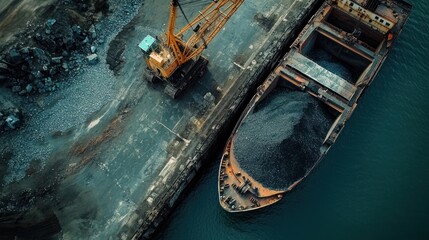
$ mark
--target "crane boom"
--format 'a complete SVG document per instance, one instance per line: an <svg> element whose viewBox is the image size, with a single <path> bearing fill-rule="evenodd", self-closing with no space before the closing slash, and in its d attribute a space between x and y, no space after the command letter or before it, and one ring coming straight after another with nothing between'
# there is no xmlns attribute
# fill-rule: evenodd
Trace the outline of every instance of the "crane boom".
<svg viewBox="0 0 429 240"><path fill-rule="evenodd" d="M213 39L245 0L214 0L191 21L185 26L175 33L177 13L179 9L184 14L183 10L178 0L171 0L170 5L170 14L167 32L158 38L154 38L149 35L138 46L143 50L148 68L155 77L171 82L173 81L171 78L176 82L180 80L173 76L177 70L190 62L195 64L201 56L202 52Z"/></svg>
<svg viewBox="0 0 429 240"><path fill-rule="evenodd" d="M219 1L214 1L208 6L191 22L183 28L176 34L174 34L173 29L169 27L169 31L168 34L171 41L176 41L178 45L183 47L183 50L178 54L182 54L183 58L180 59L183 63L200 54L213 39L240 6L244 0L217 0ZM183 41L180 36L181 36L192 29L194 32L185 43ZM171 13L175 13L175 9L172 9ZM175 21L170 19L170 23ZM172 8L176 8L173 5Z"/></svg>

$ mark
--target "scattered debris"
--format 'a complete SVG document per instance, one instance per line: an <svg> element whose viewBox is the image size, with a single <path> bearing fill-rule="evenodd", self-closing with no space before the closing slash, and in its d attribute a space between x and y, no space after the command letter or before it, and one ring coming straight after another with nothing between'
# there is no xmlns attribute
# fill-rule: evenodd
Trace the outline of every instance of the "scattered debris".
<svg viewBox="0 0 429 240"><path fill-rule="evenodd" d="M56 19L48 19L46 23L47 26L49 27L53 26L56 22Z"/></svg>
<svg viewBox="0 0 429 240"><path fill-rule="evenodd" d="M22 119L23 118L22 114L20 110L16 108L10 108L8 109L0 110L0 133L4 131L12 130L17 128L21 126L23 122Z"/></svg>
<svg viewBox="0 0 429 240"><path fill-rule="evenodd" d="M96 64L97 62L98 64L99 59L97 54L91 54L87 56L86 59L87 59L89 64L92 65Z"/></svg>

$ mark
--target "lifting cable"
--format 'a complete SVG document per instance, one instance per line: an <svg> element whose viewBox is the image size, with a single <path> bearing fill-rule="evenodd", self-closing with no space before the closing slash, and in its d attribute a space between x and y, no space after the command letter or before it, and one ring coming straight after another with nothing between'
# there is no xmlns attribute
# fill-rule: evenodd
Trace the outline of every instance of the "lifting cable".
<svg viewBox="0 0 429 240"><path fill-rule="evenodd" d="M182 6L178 0L177 3L177 4L188 25L191 25L182 7ZM203 42L205 48L207 48L207 44L203 36L200 35L201 38ZM202 1L194 0L192 1L186 1L185 4L187 4L196 2L200 2ZM191 27L196 34L198 34L199 27L194 28L191 26Z"/></svg>

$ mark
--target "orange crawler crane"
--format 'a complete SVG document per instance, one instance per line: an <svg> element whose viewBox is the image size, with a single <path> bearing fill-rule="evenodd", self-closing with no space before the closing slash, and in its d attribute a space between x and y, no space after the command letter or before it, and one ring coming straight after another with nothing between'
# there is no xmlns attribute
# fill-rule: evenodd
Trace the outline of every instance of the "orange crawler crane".
<svg viewBox="0 0 429 240"><path fill-rule="evenodd" d="M186 87L190 83L196 78L202 76L209 61L202 56L202 52L222 28L243 2L245 0L214 0L189 23L178 0L172 0L170 4L170 15L167 33L155 38L149 35L145 37L139 45L144 54L147 65L147 69L145 69L145 77L150 83L160 79L166 82L165 93L175 99ZM178 7L188 22L188 24L175 34L177 9Z"/></svg>

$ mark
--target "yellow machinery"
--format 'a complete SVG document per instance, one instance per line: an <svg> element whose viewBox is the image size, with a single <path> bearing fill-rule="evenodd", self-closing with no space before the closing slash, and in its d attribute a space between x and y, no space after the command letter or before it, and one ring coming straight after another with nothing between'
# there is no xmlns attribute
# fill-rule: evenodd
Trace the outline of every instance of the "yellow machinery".
<svg viewBox="0 0 429 240"><path fill-rule="evenodd" d="M158 38L147 35L139 45L143 51L147 65L145 72L146 77L148 81L153 82L158 78L167 82L165 92L173 98L177 97L184 88L196 77L202 76L208 63L207 59L201 56L202 52L213 39L243 2L245 0L214 0L189 23L175 34L176 17L178 8L183 12L183 10L178 0L172 0L170 4L170 15L167 32Z"/></svg>

